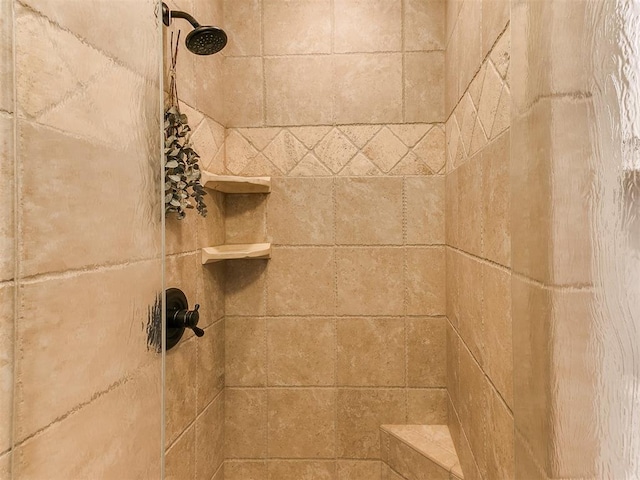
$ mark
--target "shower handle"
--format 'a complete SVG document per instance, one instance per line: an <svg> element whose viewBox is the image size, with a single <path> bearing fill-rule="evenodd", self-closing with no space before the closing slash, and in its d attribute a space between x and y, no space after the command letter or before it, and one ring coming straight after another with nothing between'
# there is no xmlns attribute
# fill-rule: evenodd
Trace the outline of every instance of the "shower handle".
<svg viewBox="0 0 640 480"><path fill-rule="evenodd" d="M193 310L190 310L186 296L180 289L174 288L170 288L165 291L166 301L166 350L173 348L179 342L187 328L192 330L197 337L202 337L205 332L197 326L200 316L199 311L200 305L196 304Z"/></svg>
<svg viewBox="0 0 640 480"><path fill-rule="evenodd" d="M188 310L184 309L175 311L171 322L171 326L178 328L181 327L192 329L196 336L201 337L204 335L204 330L200 329L197 325L199 321L199 311L200 305L196 304L193 310Z"/></svg>

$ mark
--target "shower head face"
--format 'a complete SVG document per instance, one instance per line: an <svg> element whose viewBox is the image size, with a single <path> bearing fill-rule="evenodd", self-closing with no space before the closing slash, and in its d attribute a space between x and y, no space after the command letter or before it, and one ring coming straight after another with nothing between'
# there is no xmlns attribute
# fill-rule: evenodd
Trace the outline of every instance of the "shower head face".
<svg viewBox="0 0 640 480"><path fill-rule="evenodd" d="M212 26L199 26L187 35L185 42L188 49L195 54L200 55L209 55L214 54L222 50L227 45L227 35L223 30Z"/></svg>

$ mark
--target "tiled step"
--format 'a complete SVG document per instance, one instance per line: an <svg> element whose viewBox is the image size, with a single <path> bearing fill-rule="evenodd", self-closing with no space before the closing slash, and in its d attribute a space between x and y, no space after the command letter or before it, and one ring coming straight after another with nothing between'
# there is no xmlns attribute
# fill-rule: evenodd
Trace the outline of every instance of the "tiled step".
<svg viewBox="0 0 640 480"><path fill-rule="evenodd" d="M381 457L383 464L382 480L463 480L463 475L453 442L448 427L444 425L384 425L380 427L381 437Z"/></svg>

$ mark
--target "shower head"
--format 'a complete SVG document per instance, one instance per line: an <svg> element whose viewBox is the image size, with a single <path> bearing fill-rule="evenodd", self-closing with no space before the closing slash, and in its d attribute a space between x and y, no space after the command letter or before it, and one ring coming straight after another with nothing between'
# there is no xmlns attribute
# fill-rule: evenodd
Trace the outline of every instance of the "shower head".
<svg viewBox="0 0 640 480"><path fill-rule="evenodd" d="M225 32L221 29L211 26L201 26L196 28L186 36L185 44L192 53L199 55L209 55L217 53L225 47L227 42L227 37Z"/></svg>
<svg viewBox="0 0 640 480"><path fill-rule="evenodd" d="M227 35L222 29L212 26L202 26L188 13L180 11L171 11L165 3L162 4L163 18L163 23L167 26L169 26L173 18L182 18L187 20L193 26L194 30L187 35L185 42L187 48L193 53L199 55L209 55L217 53L225 47L227 42Z"/></svg>

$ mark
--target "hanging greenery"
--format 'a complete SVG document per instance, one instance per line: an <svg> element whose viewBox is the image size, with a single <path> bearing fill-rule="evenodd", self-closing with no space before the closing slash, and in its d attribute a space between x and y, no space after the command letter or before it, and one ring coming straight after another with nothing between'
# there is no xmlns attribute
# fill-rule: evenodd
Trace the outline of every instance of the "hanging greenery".
<svg viewBox="0 0 640 480"><path fill-rule="evenodd" d="M176 69L180 32L178 32L175 44L171 33L170 101L164 113L164 121L165 143L164 147L165 159L165 214L175 213L178 219L183 219L186 215L186 210L194 208L192 198L199 214L206 218L207 212L206 204L203 199L206 193L200 182L201 174L198 162L200 158L196 151L192 148L190 141L191 131L187 116L180 113L176 79Z"/></svg>

